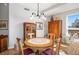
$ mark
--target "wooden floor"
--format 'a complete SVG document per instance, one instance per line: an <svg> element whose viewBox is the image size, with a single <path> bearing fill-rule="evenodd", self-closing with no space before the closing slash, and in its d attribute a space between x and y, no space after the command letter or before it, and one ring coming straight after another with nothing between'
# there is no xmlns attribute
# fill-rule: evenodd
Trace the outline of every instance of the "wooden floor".
<svg viewBox="0 0 79 59"><path fill-rule="evenodd" d="M0 53L0 55L18 55L18 52L13 48L14 49L9 49L4 51Z"/></svg>

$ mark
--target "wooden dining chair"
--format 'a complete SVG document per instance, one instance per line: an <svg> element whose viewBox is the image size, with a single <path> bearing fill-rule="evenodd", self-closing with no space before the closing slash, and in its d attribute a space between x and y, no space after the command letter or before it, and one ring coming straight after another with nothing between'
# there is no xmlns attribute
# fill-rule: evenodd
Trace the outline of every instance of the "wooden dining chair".
<svg viewBox="0 0 79 59"><path fill-rule="evenodd" d="M28 33L28 36L30 39L35 37L35 33Z"/></svg>
<svg viewBox="0 0 79 59"><path fill-rule="evenodd" d="M49 39L53 39L54 38L54 34L52 33L48 33L48 37Z"/></svg>
<svg viewBox="0 0 79 59"><path fill-rule="evenodd" d="M55 40L55 34L54 36L52 48L48 48L43 51L42 54L47 55L58 55L59 53L60 47L60 42L61 44L60 40L61 42L61 38L56 38Z"/></svg>
<svg viewBox="0 0 79 59"><path fill-rule="evenodd" d="M49 38L52 42L52 48L54 45L54 39L55 37L53 33L48 33L48 40Z"/></svg>
<svg viewBox="0 0 79 59"><path fill-rule="evenodd" d="M32 49L28 48L23 48L22 44L20 40L20 38L15 38L17 39L18 49L20 55L27 55L34 54L34 51Z"/></svg>
<svg viewBox="0 0 79 59"><path fill-rule="evenodd" d="M60 48L61 46L60 47L61 43L61 38L57 38L56 41L55 45L56 43L56 48L55 46L56 50L56 54L59 55Z"/></svg>

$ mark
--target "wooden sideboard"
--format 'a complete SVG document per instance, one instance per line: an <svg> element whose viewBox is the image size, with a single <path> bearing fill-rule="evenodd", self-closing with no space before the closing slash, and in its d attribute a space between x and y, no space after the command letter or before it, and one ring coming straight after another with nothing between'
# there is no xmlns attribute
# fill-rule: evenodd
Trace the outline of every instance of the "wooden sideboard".
<svg viewBox="0 0 79 59"><path fill-rule="evenodd" d="M8 43L7 45L8 37L7 35L0 35L0 52L5 51L3 50L7 50L7 47Z"/></svg>

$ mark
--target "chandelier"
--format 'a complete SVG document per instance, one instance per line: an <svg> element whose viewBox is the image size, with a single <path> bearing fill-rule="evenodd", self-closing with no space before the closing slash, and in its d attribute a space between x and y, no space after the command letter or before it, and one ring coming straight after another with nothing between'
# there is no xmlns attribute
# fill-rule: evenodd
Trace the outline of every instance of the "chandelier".
<svg viewBox="0 0 79 59"><path fill-rule="evenodd" d="M37 13L33 12L32 13L31 18L32 20L36 18L38 18L40 20L44 20L45 22L46 18L46 15L44 13L40 13L39 10L39 3L37 3Z"/></svg>

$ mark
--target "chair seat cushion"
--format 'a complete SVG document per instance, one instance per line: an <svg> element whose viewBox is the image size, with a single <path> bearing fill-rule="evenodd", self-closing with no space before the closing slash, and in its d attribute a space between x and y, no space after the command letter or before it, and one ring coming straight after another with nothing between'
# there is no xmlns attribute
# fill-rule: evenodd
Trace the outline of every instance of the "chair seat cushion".
<svg viewBox="0 0 79 59"><path fill-rule="evenodd" d="M24 55L28 55L34 53L34 51L32 49L28 48L27 48L22 51L24 51Z"/></svg>
<svg viewBox="0 0 79 59"><path fill-rule="evenodd" d="M57 53L51 49L47 49L43 51L43 54L48 55L55 55Z"/></svg>

